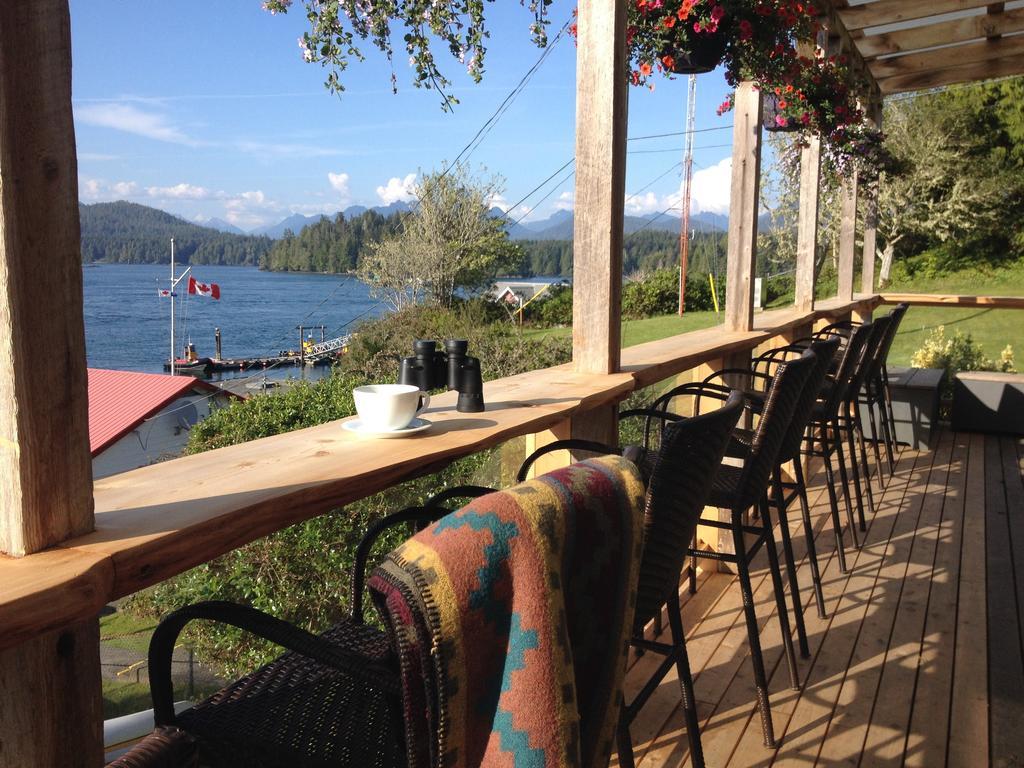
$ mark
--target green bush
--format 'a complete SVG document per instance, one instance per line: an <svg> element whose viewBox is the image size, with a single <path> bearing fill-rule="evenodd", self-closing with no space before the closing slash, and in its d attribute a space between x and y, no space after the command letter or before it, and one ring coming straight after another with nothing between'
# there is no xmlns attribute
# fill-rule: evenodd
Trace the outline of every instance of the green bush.
<svg viewBox="0 0 1024 768"><path fill-rule="evenodd" d="M400 485L260 539L135 596L127 607L138 615L156 617L190 602L219 599L251 605L316 632L347 614L349 607L349 583L355 547L370 524L388 513L418 503L449 486L468 484L501 486L509 484L497 449L462 458L439 472ZM187 452L194 453L319 424L354 414L351 388L369 381L395 381L398 356L410 354L414 338L468 338L471 353L480 356L485 379L494 379L566 362L572 357L568 338L525 342L511 324L490 324L482 319L480 308L471 302L452 310L416 307L363 325L341 365L328 377L312 384L302 383L281 394L258 395L214 413L193 429ZM280 650L225 625L194 623L186 636L199 658L227 677L234 677L272 659ZM376 555L383 555L409 534L406 530L394 530L381 538Z"/></svg>
<svg viewBox="0 0 1024 768"><path fill-rule="evenodd" d="M970 334L965 334L957 329L950 338L946 336L944 326L939 326L925 340L922 346L912 356L911 363L913 367L940 369L946 370L946 381L943 394L949 397L952 393L952 384L955 374L960 371L990 371L1015 372L1015 363L1012 347L1008 344L1002 351L998 361L987 358L981 345L974 342Z"/></svg>
<svg viewBox="0 0 1024 768"><path fill-rule="evenodd" d="M678 308L679 292L679 269L663 269L653 273L643 279L626 283L622 290L622 318L627 319L637 319L674 313Z"/></svg>
<svg viewBox="0 0 1024 768"><path fill-rule="evenodd" d="M571 285L560 285L549 288L547 298L541 299L527 307L525 319L529 320L538 321L545 326L568 326L572 324L573 306Z"/></svg>

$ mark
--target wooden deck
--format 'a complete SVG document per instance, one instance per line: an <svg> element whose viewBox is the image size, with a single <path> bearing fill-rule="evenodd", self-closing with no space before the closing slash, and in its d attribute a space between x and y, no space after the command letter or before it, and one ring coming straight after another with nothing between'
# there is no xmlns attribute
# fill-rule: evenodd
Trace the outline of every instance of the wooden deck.
<svg viewBox="0 0 1024 768"><path fill-rule="evenodd" d="M803 690L789 690L771 589L763 555L754 582L779 749L769 751L762 744L738 586L732 575L715 573L703 578L697 595L684 601L683 613L708 766L805 766L818 765L1003 766L1024 764L1024 483L1024 440L945 432L932 452L902 451L895 475L877 499L862 550L848 548L849 574L838 571L821 472L815 477L811 497L829 618L817 618L799 523L793 525L811 654L798 662ZM639 767L690 765L676 679L668 677L632 725ZM626 695L633 694L659 659L649 654L631 664Z"/></svg>

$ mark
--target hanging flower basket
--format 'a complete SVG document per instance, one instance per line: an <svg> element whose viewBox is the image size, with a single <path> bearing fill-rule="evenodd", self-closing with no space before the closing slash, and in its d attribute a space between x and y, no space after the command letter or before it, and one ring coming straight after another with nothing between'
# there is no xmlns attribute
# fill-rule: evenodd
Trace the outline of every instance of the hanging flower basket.
<svg viewBox="0 0 1024 768"><path fill-rule="evenodd" d="M707 34L705 35L694 35L689 45L689 50L683 50L671 46L663 49L661 59L662 63L667 71L676 74L699 74L711 72L721 63L726 51L726 39L724 34Z"/></svg>
<svg viewBox="0 0 1024 768"><path fill-rule="evenodd" d="M764 93L762 101L762 126L766 131L775 132L794 132L802 130L806 127L801 121L785 112L788 102L782 97L772 93Z"/></svg>

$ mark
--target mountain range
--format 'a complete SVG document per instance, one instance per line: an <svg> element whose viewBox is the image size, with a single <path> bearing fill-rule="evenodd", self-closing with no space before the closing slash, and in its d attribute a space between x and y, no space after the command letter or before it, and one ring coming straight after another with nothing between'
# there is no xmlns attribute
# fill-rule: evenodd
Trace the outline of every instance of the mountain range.
<svg viewBox="0 0 1024 768"><path fill-rule="evenodd" d="M572 211L561 210L544 219L525 222L509 221L508 228L510 240L572 240L574 217ZM316 223L322 218L333 219L337 214L320 214L309 216L295 213L275 224L262 227L248 233L278 239L288 230L297 235L305 226ZM669 215L648 214L641 216L625 216L623 231L627 234L646 229L657 231L679 232L681 224L680 218ZM699 232L711 233L727 231L728 226L728 216L707 212L701 212L691 216L691 227ZM375 206L371 208L355 204L341 211L347 220L359 216L369 209L386 216L411 210L409 203L397 202L386 206ZM202 222L203 226L215 228L227 232L242 234L241 230L219 219L210 219ZM497 207L491 209L491 215L497 218L507 218L507 214Z"/></svg>

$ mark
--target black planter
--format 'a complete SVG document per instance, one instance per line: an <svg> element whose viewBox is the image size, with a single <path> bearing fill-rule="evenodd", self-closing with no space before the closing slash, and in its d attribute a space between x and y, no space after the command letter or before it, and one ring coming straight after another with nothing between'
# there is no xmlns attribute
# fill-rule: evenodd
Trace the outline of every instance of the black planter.
<svg viewBox="0 0 1024 768"><path fill-rule="evenodd" d="M765 93L762 100L762 126L766 131L775 132L797 132L804 128L803 124L796 120L788 117L786 124L779 124L777 117L782 113L778 106L779 97L775 94Z"/></svg>
<svg viewBox="0 0 1024 768"><path fill-rule="evenodd" d="M691 50L685 51L673 48L668 48L662 51L662 56L672 56L674 63L671 71L676 74L699 74L713 71L720 63L724 55L726 46L726 40L724 35L716 33L696 35L690 45Z"/></svg>

